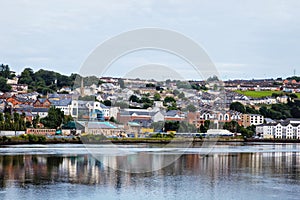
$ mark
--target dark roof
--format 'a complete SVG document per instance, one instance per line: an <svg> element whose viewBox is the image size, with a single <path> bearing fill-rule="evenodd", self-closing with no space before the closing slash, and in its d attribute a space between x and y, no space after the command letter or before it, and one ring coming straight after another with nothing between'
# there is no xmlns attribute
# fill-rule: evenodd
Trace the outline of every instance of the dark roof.
<svg viewBox="0 0 300 200"><path fill-rule="evenodd" d="M49 108L34 108L33 107L32 112L48 112Z"/></svg>
<svg viewBox="0 0 300 200"><path fill-rule="evenodd" d="M166 116L170 116L173 117L177 115L178 115L178 111L176 110L171 110L167 112L166 115Z"/></svg>
<svg viewBox="0 0 300 200"><path fill-rule="evenodd" d="M136 110L132 111L133 110L126 111L128 110L124 110L120 111L120 114L123 115L130 115L130 116L134 114L134 113L140 116L143 115L145 115L150 116L150 112L144 111L140 111Z"/></svg>
<svg viewBox="0 0 300 200"><path fill-rule="evenodd" d="M62 99L60 100L50 100L51 104L51 105L56 106L67 106L71 104L72 100L73 99Z"/></svg>
<svg viewBox="0 0 300 200"><path fill-rule="evenodd" d="M23 105L19 107L15 107L14 110L17 111L24 111L31 112L33 108L33 106L29 105Z"/></svg>
<svg viewBox="0 0 300 200"><path fill-rule="evenodd" d="M51 98L60 98L60 96L56 93L52 93L54 94L49 94L48 96L49 100Z"/></svg>
<svg viewBox="0 0 300 200"><path fill-rule="evenodd" d="M43 103L48 99L44 98L39 98L38 101L41 101L39 102Z"/></svg>
<svg viewBox="0 0 300 200"><path fill-rule="evenodd" d="M300 125L300 123L291 123L292 126L296 127Z"/></svg>

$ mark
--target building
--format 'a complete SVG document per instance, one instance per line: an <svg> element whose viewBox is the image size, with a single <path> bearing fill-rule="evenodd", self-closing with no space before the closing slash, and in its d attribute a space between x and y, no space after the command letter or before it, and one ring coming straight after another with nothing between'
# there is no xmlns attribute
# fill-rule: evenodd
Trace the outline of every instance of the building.
<svg viewBox="0 0 300 200"><path fill-rule="evenodd" d="M68 106L70 106L68 108L72 117L77 118L84 118L89 119L96 118L97 113L101 112L103 116L104 120L108 120L110 117L110 108L99 102L95 101L90 101L76 100L72 100Z"/></svg>
<svg viewBox="0 0 300 200"><path fill-rule="evenodd" d="M108 137L115 136L119 136L123 134L124 132L125 131L121 129L115 125L109 122L105 122L89 121L79 121L77 122L85 127L85 128L84 132L88 134L97 135L103 135Z"/></svg>
<svg viewBox="0 0 300 200"><path fill-rule="evenodd" d="M33 116L34 117L38 115L39 115L40 118L43 118L47 116L48 114L48 112L49 108L44 108L40 107L42 108L33 108L31 112Z"/></svg>
<svg viewBox="0 0 300 200"><path fill-rule="evenodd" d="M51 103L48 99L42 98L40 98L36 100L33 104L34 107L37 108L49 108L51 107Z"/></svg>
<svg viewBox="0 0 300 200"><path fill-rule="evenodd" d="M205 111L207 112L189 112L187 115L187 122L194 125L198 128L200 128L201 124L202 126L206 120L208 120L212 122L222 123L229 122L233 120L239 122L237 123L241 124L241 113L235 111L221 112L216 111L214 112L210 111L212 112Z"/></svg>
<svg viewBox="0 0 300 200"><path fill-rule="evenodd" d="M72 107L72 99L60 99L58 100L50 100L52 106L56 106L54 107L57 108L64 112L64 115L71 115Z"/></svg>
<svg viewBox="0 0 300 200"><path fill-rule="evenodd" d="M289 119L282 121L282 120L275 123L263 124L256 127L256 134L262 136L262 137L268 139L268 138L287 139L300 139L300 119Z"/></svg>
<svg viewBox="0 0 300 200"><path fill-rule="evenodd" d="M256 126L264 123L264 117L262 115L256 114L242 114L241 121L242 119L242 124L244 127L248 127L249 126L254 125Z"/></svg>
<svg viewBox="0 0 300 200"><path fill-rule="evenodd" d="M176 110L172 110L168 111L165 115L165 121L183 121L185 120L185 116L184 113L180 112L182 111Z"/></svg>

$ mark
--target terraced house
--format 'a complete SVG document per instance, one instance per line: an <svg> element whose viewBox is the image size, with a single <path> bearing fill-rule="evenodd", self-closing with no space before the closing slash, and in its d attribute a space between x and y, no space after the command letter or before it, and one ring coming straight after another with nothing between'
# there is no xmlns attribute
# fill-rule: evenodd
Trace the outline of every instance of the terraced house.
<svg viewBox="0 0 300 200"><path fill-rule="evenodd" d="M287 139L300 139L300 119L287 119L285 120L281 120L275 123L265 124L260 125L256 127L256 134L258 134L262 136L264 138Z"/></svg>

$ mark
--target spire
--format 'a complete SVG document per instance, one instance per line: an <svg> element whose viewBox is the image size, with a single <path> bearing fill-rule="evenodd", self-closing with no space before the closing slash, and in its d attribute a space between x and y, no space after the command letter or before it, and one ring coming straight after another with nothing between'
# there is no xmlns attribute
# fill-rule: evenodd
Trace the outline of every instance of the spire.
<svg viewBox="0 0 300 200"><path fill-rule="evenodd" d="M83 96L84 96L84 84L83 79L85 78L81 77L81 82L80 91L80 95Z"/></svg>

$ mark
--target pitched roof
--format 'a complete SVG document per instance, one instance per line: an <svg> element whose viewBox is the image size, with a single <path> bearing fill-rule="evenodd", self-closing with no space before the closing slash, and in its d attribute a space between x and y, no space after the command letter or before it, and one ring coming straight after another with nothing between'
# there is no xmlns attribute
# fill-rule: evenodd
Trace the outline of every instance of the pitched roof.
<svg viewBox="0 0 300 200"><path fill-rule="evenodd" d="M56 93L52 93L54 94L49 94L48 96L49 100L51 98L60 98L60 96Z"/></svg>
<svg viewBox="0 0 300 200"><path fill-rule="evenodd" d="M37 99L39 102L43 103L48 99L46 98L41 98Z"/></svg>
<svg viewBox="0 0 300 200"><path fill-rule="evenodd" d="M167 112L166 115L167 116L172 117L176 117L174 116L178 115L178 111L176 110L171 110Z"/></svg>
<svg viewBox="0 0 300 200"><path fill-rule="evenodd" d="M114 125L108 122L89 122L91 121L87 122L87 125L89 129L115 129L118 128Z"/></svg>
<svg viewBox="0 0 300 200"><path fill-rule="evenodd" d="M59 100L50 100L51 104L54 106L67 106L71 104L72 100L73 99L63 99Z"/></svg>

